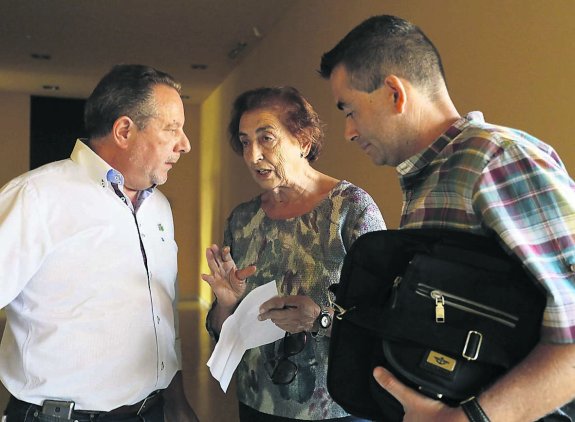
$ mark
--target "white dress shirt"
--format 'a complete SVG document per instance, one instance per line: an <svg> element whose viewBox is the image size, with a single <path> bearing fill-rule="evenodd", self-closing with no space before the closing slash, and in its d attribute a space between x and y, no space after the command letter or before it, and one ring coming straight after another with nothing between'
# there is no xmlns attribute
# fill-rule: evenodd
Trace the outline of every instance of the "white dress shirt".
<svg viewBox="0 0 575 422"><path fill-rule="evenodd" d="M138 402L154 390L167 387L179 367L176 351L173 304L176 289L177 255L170 205L164 195L155 190L133 211L120 199L106 177L112 168L79 139L70 158L43 166L14 179L0 190L0 307L6 309L7 321L0 349L0 378L10 393L23 401L40 404L46 399L73 400L77 409L105 411ZM147 261L146 269L142 247Z"/></svg>

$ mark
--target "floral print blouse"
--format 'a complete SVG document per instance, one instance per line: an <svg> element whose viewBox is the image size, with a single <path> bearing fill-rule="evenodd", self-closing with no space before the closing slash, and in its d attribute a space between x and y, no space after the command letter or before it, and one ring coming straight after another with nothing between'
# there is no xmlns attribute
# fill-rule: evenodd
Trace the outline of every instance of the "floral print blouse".
<svg viewBox="0 0 575 422"><path fill-rule="evenodd" d="M279 295L307 295L322 307L329 305L328 288L331 284L339 282L340 272L345 254L355 239L367 232L385 229L385 223L379 210L371 197L362 189L346 181L340 181L322 201L309 213L293 218L278 220L268 218L261 207L261 200L259 196L236 207L227 220L223 244L230 246L232 255L239 269L253 264L257 265L257 272L247 280L247 295L252 289L276 279ZM329 343L329 337L313 337L308 333L304 350L288 358L297 365L298 371L293 381L286 385L275 385L270 381L269 367L280 352L282 340L247 351L237 369L237 395L241 402L261 412L288 418L307 420L320 420L347 416L346 412L331 399L326 388L327 362Z"/></svg>

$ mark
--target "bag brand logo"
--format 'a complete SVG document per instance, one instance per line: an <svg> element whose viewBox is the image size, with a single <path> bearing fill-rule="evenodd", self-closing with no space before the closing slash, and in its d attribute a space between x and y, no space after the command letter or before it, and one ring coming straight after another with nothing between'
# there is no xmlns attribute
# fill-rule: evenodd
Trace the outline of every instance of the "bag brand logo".
<svg viewBox="0 0 575 422"><path fill-rule="evenodd" d="M454 371L456 366L457 362L456 360L450 357L432 350L428 354L426 361L427 363L440 368L447 371L452 372Z"/></svg>

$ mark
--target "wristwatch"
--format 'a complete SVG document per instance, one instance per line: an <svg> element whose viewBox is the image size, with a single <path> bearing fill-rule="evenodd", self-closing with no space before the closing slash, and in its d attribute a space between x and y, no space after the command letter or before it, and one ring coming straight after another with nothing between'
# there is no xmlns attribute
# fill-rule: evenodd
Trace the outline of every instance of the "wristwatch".
<svg viewBox="0 0 575 422"><path fill-rule="evenodd" d="M326 335L332 323L332 316L327 308L322 308L318 317L317 320L319 327L318 331L316 333L312 333L313 337L321 337Z"/></svg>
<svg viewBox="0 0 575 422"><path fill-rule="evenodd" d="M319 322L320 328L326 330L330 327L332 323L332 319L331 315L327 309L322 309L319 316Z"/></svg>

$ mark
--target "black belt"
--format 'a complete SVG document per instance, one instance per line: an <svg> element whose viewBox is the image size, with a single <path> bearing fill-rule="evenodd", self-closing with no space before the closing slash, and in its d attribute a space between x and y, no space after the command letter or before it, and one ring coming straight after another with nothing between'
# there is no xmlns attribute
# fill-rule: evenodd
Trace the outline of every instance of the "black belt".
<svg viewBox="0 0 575 422"><path fill-rule="evenodd" d="M112 415L125 415L129 414L138 415L143 414L147 410L154 406L161 399L162 395L162 390L156 390L144 399L137 403L131 405L127 405L116 408L111 410L107 412L84 410L80 410L74 411L81 414L95 414L99 415L103 414Z"/></svg>
<svg viewBox="0 0 575 422"><path fill-rule="evenodd" d="M162 398L162 394L163 390L156 390L144 399L132 405L126 405L107 411L83 410L73 410L72 418L73 420L75 414L77 417L89 415L105 416L123 415L121 416L131 415L136 416L142 414L160 402ZM10 399L12 405L29 407L31 406L35 408L40 412L42 411L42 405L37 405L20 400L13 396Z"/></svg>

